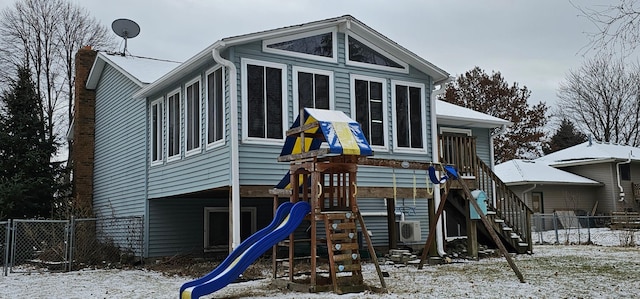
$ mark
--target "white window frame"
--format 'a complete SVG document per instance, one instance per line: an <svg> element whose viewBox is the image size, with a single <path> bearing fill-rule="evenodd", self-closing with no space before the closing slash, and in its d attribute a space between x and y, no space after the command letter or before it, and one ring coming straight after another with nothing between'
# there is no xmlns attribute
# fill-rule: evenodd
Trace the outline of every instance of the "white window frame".
<svg viewBox="0 0 640 299"><path fill-rule="evenodd" d="M337 63L337 29L338 28L334 27L329 28L317 30L276 38L265 40L263 41L262 46L263 52L276 54L306 59L326 62ZM332 33L332 57L326 57L290 51L278 49L270 48L269 49L268 45L288 41L294 40L317 35L324 34L327 33Z"/></svg>
<svg viewBox="0 0 640 299"><path fill-rule="evenodd" d="M299 106L298 83L298 72L308 73L321 75L325 75L329 77L329 109L334 111L335 107L334 84L334 75L333 71L322 70L296 66L292 66L292 85L293 93L293 113L294 117L299 114ZM292 122L288 124L287 128L292 125L293 119Z"/></svg>
<svg viewBox="0 0 640 299"><path fill-rule="evenodd" d="M149 132L150 136L150 165L154 166L163 164L164 160L164 152L163 148L164 142L164 98L158 98L150 103L150 114L149 112L150 130ZM154 124L153 117L153 113L155 109L159 109L158 114L160 120L158 124ZM153 160L154 141L157 151L158 160ZM154 137L153 132L154 126L158 133Z"/></svg>
<svg viewBox="0 0 640 299"><path fill-rule="evenodd" d="M419 153L426 153L428 148L427 139L426 109L425 84L413 82L395 80L391 80L391 94L392 102L391 100L392 112L392 131L394 152ZM398 139L396 129L397 125L396 112L396 86L399 85L410 87L416 87L421 89L421 97L420 101L421 105L420 112L422 136L422 148L417 148L399 147L397 143ZM413 110L410 106L409 111Z"/></svg>
<svg viewBox="0 0 640 299"><path fill-rule="evenodd" d="M387 84L387 80L383 78L362 75L350 74L350 98L352 99L350 102L351 106L350 107L351 118L355 120L356 118L356 105L355 101L356 97L355 90L355 81L358 80L380 83L382 84L382 92L383 122L382 120L383 128L383 146L375 145L370 145L373 150L376 151L384 152L388 151L388 125L389 121L388 114L388 99Z"/></svg>
<svg viewBox="0 0 640 299"><path fill-rule="evenodd" d="M370 42L363 38L353 33L349 33L345 35L345 61L347 65L379 70L388 71L407 74L409 73L409 65ZM349 40L352 36L360 42L375 51L402 66L404 68L397 68L379 65L366 63L355 61L349 60Z"/></svg>
<svg viewBox="0 0 640 299"><path fill-rule="evenodd" d="M185 151L185 156L189 156L200 152L203 144L202 139L202 82L200 76L199 76L185 83L184 90L185 95L184 98L184 117L185 145L184 143ZM188 97L187 89L197 83L198 83L198 89L196 94L198 102L198 107L197 107L199 118L197 123L198 125L198 131L193 138L198 138L198 147L194 147L193 149L188 150L188 143L191 133L189 130L189 124L191 120L189 116L189 105L187 97Z"/></svg>
<svg viewBox="0 0 640 299"><path fill-rule="evenodd" d="M218 66L208 70L205 74L205 79L204 77L205 85L205 95L204 99L205 105L205 124L206 128L205 133L205 137L206 149L209 149L221 146L225 143L226 135L226 115L225 110L226 112L225 90L226 92L225 83L225 70L222 66ZM209 106L209 101L208 97L209 93L208 76L214 73L219 70L221 70L222 84L221 88L222 88L222 112L223 117L221 125L222 125L222 134L221 139L213 142L209 143L208 139L209 121L209 109L214 109Z"/></svg>
<svg viewBox="0 0 640 299"><path fill-rule="evenodd" d="M472 136L472 130L470 129L457 128L449 127L440 127L439 132L441 134L448 132L451 133L461 134L465 134L468 136Z"/></svg>
<svg viewBox="0 0 640 299"><path fill-rule="evenodd" d="M287 76L288 70L287 65L279 63L268 62L245 58L241 58L241 79L242 101L242 134L243 142L250 144L276 144L281 145L284 141L286 137L287 124L288 95L287 82ZM282 92L282 139L251 137L248 136L248 109L245 107L248 107L247 68L248 65L253 65L281 69L281 77L282 84L281 88Z"/></svg>
<svg viewBox="0 0 640 299"><path fill-rule="evenodd" d="M209 225L210 219L209 217L210 213L229 213L229 209L226 207L204 207L204 225L203 229L204 233L204 239L203 247L205 252L218 251L225 251L229 249L228 243L218 248L208 246L209 242ZM251 232L254 233L257 231L257 207L241 207L241 213L246 212L250 212L251 216Z"/></svg>
<svg viewBox="0 0 640 299"><path fill-rule="evenodd" d="M180 106L179 109L182 110L182 99L181 101L182 95L181 90L182 89L178 88L166 94L165 108L166 106L167 108L166 134L165 136L167 143L167 148L165 152L166 156L166 161L169 162L181 159L182 151L182 118L179 122L178 127L180 134L178 142L178 153L172 156L169 156L169 148L172 144L169 144L170 124L170 110L171 108L169 104L169 100L170 96L177 94L178 98L177 100ZM177 115L182 116L182 111L177 111Z"/></svg>

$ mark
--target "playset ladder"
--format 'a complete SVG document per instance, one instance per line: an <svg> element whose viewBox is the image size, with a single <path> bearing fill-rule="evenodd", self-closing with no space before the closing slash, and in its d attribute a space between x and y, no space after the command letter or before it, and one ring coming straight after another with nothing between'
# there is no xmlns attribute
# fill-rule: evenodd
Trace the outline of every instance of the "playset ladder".
<svg viewBox="0 0 640 299"><path fill-rule="evenodd" d="M357 236L356 215L351 211L337 211L335 212L322 212L321 214L324 219L330 268L330 273L334 292L338 294L353 292L360 292L365 290L363 280L359 250L359 245Z"/></svg>

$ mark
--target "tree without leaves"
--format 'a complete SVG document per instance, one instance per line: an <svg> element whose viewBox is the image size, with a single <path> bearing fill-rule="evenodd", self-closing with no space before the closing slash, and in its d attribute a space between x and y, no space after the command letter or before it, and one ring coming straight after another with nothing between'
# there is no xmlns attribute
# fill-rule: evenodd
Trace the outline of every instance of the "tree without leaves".
<svg viewBox="0 0 640 299"><path fill-rule="evenodd" d="M521 88L514 82L510 87L499 72L492 72L491 76L478 67L476 67L457 78L452 84L448 85L442 100L507 120L513 123L504 133L495 137L494 141L495 149L495 162L499 163L513 159L520 158L530 159L540 156L543 143L544 134L542 129L546 121L547 106L541 102L530 108L527 102L531 92L525 86ZM497 128L493 133L497 133Z"/></svg>
<svg viewBox="0 0 640 299"><path fill-rule="evenodd" d="M10 91L4 92L0 100L3 107L0 111L0 125L3 129L0 133L0 217L45 217L49 216L55 190L55 167L50 161L50 157L55 151L55 146L47 137L45 121L37 104L40 100L28 69L22 67L18 69L18 78L11 85Z"/></svg>
<svg viewBox="0 0 640 299"><path fill-rule="evenodd" d="M570 120L566 119L562 119L561 123L555 134L551 138L548 145L543 148L545 154L549 154L584 142L587 140L587 136L578 130Z"/></svg>
<svg viewBox="0 0 640 299"><path fill-rule="evenodd" d="M585 17L597 27L596 31L587 34L590 39L590 43L585 46L585 52L593 50L600 53L624 53L624 56L628 55L636 49L640 40L640 3L636 0L619 0L618 4L600 5L594 8L579 6L573 3L571 4L580 11L581 15Z"/></svg>
<svg viewBox="0 0 640 299"><path fill-rule="evenodd" d="M56 140L56 134L65 133L70 123L73 99L74 73L74 55L81 46L88 45L98 48L109 48L114 44L112 38L108 36L108 31L106 27L99 24L97 20L91 17L86 9L79 7L67 0L18 0L13 6L6 8L0 12L0 64L1 79L13 78L15 74L10 72L18 66L26 66L32 71L37 88L38 94L42 100L40 107L47 125L48 138L52 141ZM66 105L66 115L61 113Z"/></svg>
<svg viewBox="0 0 640 299"><path fill-rule="evenodd" d="M601 55L601 56L588 60L578 70L571 70L561 84L558 90L560 115L572 121L582 131L590 134L599 141L618 143L636 146L640 146L640 101L640 68L636 65L628 65L621 60L615 60L609 56ZM628 66L632 67L630 71L625 68Z"/></svg>

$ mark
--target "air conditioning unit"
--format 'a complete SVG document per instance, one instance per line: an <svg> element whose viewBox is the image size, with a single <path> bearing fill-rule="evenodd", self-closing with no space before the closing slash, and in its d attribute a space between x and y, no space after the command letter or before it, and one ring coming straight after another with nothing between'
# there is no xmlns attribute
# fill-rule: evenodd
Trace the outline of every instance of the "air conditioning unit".
<svg viewBox="0 0 640 299"><path fill-rule="evenodd" d="M421 234L420 221L399 221L399 229L400 241L404 243L420 241L421 239Z"/></svg>

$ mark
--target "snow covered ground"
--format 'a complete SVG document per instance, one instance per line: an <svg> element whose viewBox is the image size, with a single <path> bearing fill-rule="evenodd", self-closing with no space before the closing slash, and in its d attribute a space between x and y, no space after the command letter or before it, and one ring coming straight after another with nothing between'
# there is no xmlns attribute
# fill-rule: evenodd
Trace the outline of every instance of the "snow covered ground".
<svg viewBox="0 0 640 299"><path fill-rule="evenodd" d="M389 292L385 294L369 293L350 294L339 296L332 293L299 293L279 290L272 286L269 279L232 284L204 298L413 298L637 298L640 293L640 247L619 247L621 238L628 238L628 234L621 236L621 232L604 229L591 229L591 241L598 245L567 246L563 245L535 245L533 255L518 255L514 259L527 282L521 283L503 258L489 258L478 261L457 261L450 264L427 266L420 270L413 266L382 265L382 270L390 274L385 280ZM181 284L189 280L183 277L168 277L160 273L146 270L87 270L65 273L50 273L35 270L29 273L11 273L7 276L0 276L0 298L179 298L178 291ZM374 266L366 263L363 270L368 285L380 286ZM635 231L634 240L637 245L640 237ZM549 233L549 238L555 238L555 233Z"/></svg>

